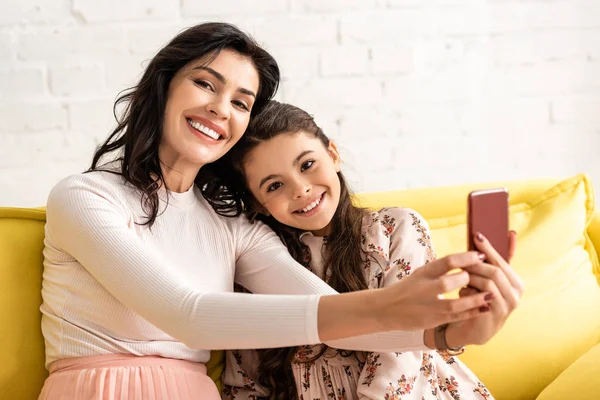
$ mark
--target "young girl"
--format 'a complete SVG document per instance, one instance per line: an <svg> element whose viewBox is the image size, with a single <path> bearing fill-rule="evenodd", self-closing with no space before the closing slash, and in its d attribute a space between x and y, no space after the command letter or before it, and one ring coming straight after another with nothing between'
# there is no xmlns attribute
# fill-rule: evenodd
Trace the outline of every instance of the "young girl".
<svg viewBox="0 0 600 400"><path fill-rule="evenodd" d="M377 211L368 211L352 204L350 193L340 169L340 157L336 148L305 111L290 105L271 102L250 126L244 137L231 151L230 159L242 182L249 190L246 199L246 209L250 218L264 221L276 231L294 258L339 292L381 288L403 279L419 267L435 259L426 222L416 211L404 208L387 208ZM264 398L313 400L336 399L492 399L489 391L460 360L452 356L452 352L440 352L425 348L401 353L370 353L339 350L322 344L318 345L251 351L228 351L225 375L225 399L251 399ZM448 345L459 348L451 343L448 329Z"/></svg>

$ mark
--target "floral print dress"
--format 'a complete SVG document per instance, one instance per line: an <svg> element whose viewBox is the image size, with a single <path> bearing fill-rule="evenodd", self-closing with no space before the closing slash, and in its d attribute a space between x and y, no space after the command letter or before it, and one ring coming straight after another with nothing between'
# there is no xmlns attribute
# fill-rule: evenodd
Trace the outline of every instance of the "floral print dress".
<svg viewBox="0 0 600 400"><path fill-rule="evenodd" d="M396 353L354 352L331 348L323 344L299 347L292 365L299 400L351 400L360 399L399 400L450 399L454 400L481 399L493 399L488 390L458 358L433 350ZM369 288L381 288L392 284L407 276L415 269L429 262L435 258L426 222L416 211L405 208L386 208L379 211L366 213L362 227L362 248L365 254L363 262L364 272ZM232 400L268 399L269 392L257 382L258 354L252 350L226 351L226 367L223 377L225 386L223 399ZM311 270L327 282L330 274L322 264L322 250L327 240L305 232L300 238L311 250Z"/></svg>

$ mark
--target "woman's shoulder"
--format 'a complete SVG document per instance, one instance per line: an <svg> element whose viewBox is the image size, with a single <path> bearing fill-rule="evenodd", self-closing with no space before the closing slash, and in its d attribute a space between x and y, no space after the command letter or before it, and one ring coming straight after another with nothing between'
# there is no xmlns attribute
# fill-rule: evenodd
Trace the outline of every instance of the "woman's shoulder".
<svg viewBox="0 0 600 400"><path fill-rule="evenodd" d="M52 189L48 197L48 207L58 202L68 204L76 204L82 202L91 202L101 199L113 203L123 203L124 199L124 194L129 191L122 176L115 173L104 171L91 171L89 172L79 173L68 176L59 181Z"/></svg>

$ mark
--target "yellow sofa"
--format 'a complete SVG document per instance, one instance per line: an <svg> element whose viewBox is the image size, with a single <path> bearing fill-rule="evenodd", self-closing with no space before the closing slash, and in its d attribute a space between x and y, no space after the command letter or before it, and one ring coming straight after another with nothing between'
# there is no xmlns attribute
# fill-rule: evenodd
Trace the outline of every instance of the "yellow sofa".
<svg viewBox="0 0 600 400"><path fill-rule="evenodd" d="M583 174L565 180L545 179L364 194L357 196L358 203L369 207L402 206L414 208L428 220L438 256L465 249L465 200L468 192L475 189L502 185L509 189L511 198L511 226L519 234L519 246L512 264L526 282L526 293L519 308L498 335L485 346L473 346L461 357L487 385L498 400L538 399L543 400L600 398L593 385L600 373L600 304L599 269L596 249L600 249L600 215L594 211L594 200L590 182ZM42 256L45 216L44 209L0 208L0 397L13 400L36 399L47 373L44 367L44 345L40 327ZM212 352L211 375L217 382L222 366L222 352Z"/></svg>

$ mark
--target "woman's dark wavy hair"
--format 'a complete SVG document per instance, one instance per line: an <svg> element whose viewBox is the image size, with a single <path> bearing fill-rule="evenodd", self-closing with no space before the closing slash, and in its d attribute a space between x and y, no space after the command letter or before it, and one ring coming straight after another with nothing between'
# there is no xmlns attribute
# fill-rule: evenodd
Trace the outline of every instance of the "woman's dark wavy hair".
<svg viewBox="0 0 600 400"><path fill-rule="evenodd" d="M175 74L189 63L211 54L205 63L210 63L222 51L226 49L232 50L250 59L254 64L259 76L259 87L250 118L257 114L276 93L280 79L280 71L274 58L253 39L232 24L212 22L197 25L182 31L154 56L137 85L127 90L116 99L113 111L117 122L117 126L103 144L96 149L89 171L106 170L123 176L125 180L139 190L142 196L142 206L146 210L148 218L145 224L152 226L159 212L159 203L158 192L163 184L164 179L158 154L159 145L162 134L163 121L169 86ZM239 214L241 210L221 179L222 172L212 164L202 168L194 181L217 211L223 210ZM107 154L120 151L115 158L119 164L119 169L108 168L100 162ZM117 118L117 106L125 105L122 116Z"/></svg>
<svg viewBox="0 0 600 400"><path fill-rule="evenodd" d="M310 263L310 253L308 247L301 242L299 230L280 223L271 216L264 215L248 188L244 173L244 163L249 152L261 143L269 140L281 134L296 134L301 131L320 140L325 148L329 146L330 140L315 122L313 117L298 107L271 100L261 113L254 118L243 137L222 160L230 165L233 170L229 174L229 184L242 203L246 214L250 219L263 221L277 233L295 260L307 267ZM328 284L339 292L349 292L368 288L362 269L363 261L361 242L362 220L365 210L354 205L351 200L351 193L341 171L338 175L341 186L341 192L339 204L331 222L331 229L323 257L324 265L329 268L330 274ZM297 399L297 391L292 371L290 366L298 347L259 350L260 356L260 382L270 389L272 394L271 399ZM345 352L344 355L351 356L355 352ZM323 354L326 348L312 360Z"/></svg>

